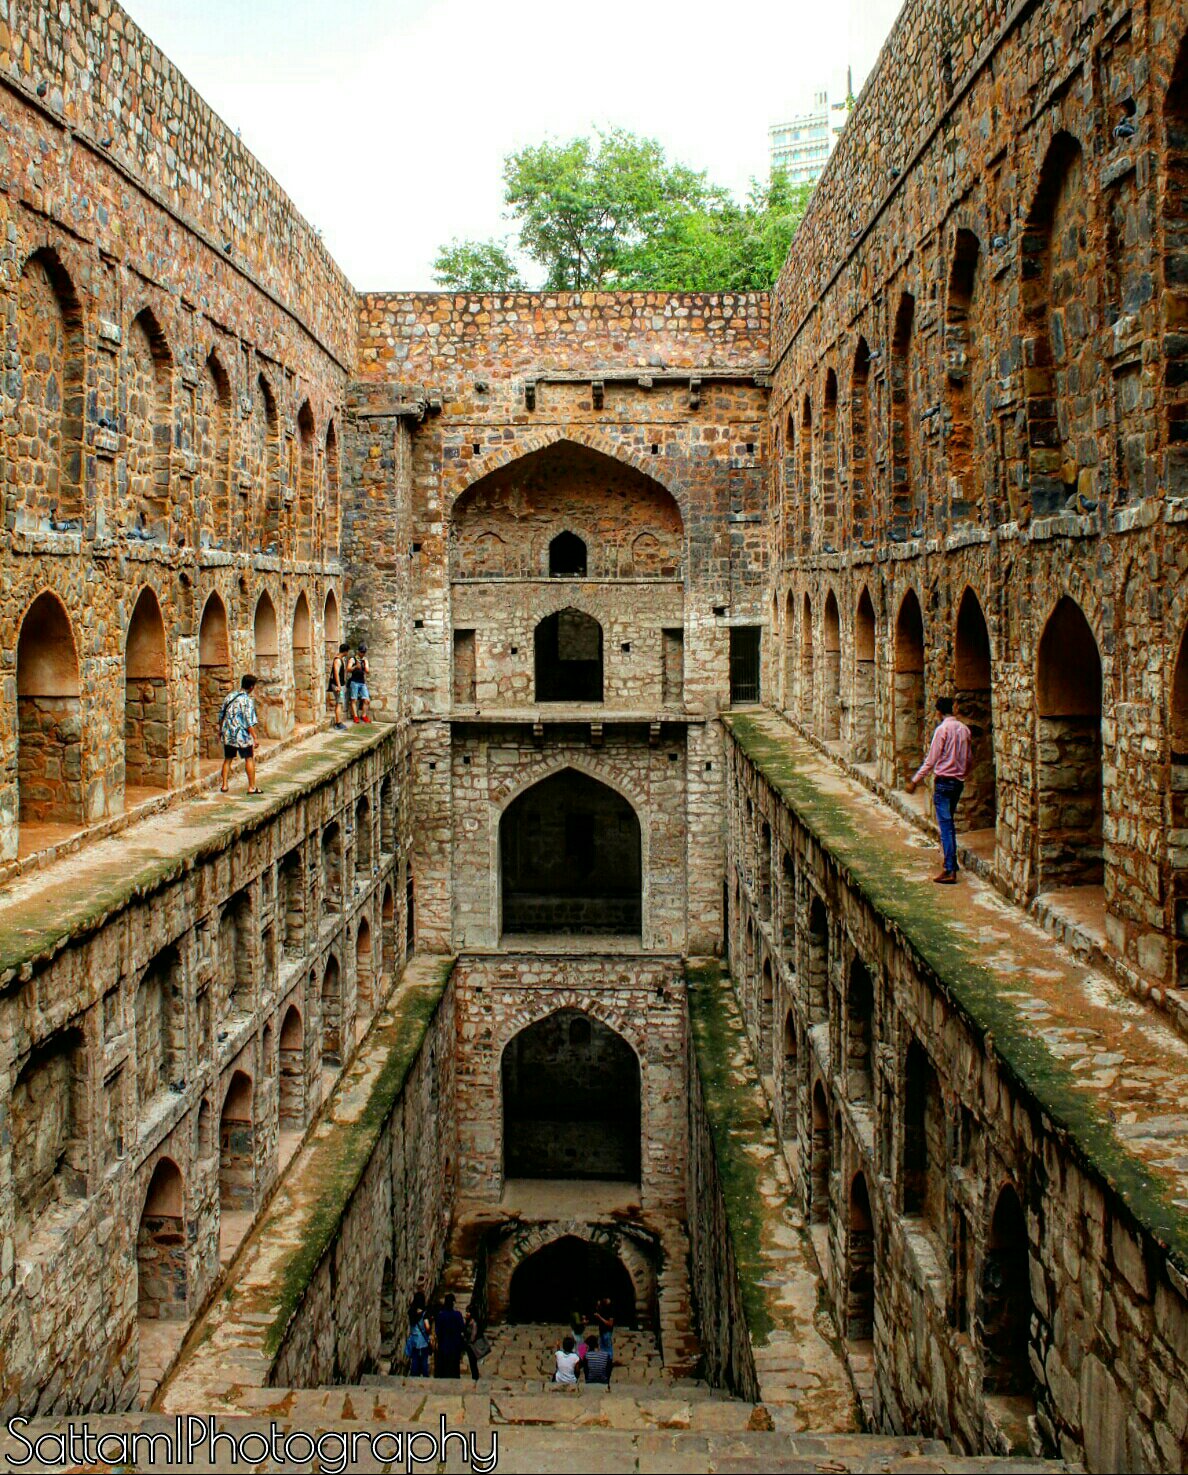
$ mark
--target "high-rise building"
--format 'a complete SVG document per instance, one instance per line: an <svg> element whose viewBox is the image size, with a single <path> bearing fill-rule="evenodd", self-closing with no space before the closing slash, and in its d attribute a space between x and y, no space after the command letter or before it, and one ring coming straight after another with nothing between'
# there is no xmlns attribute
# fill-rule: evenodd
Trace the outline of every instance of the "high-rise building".
<svg viewBox="0 0 1188 1475"><path fill-rule="evenodd" d="M772 173L782 169L792 184L811 183L819 177L849 114L853 102L851 76L847 68L846 93L842 99L831 104L828 89L814 90L806 106L783 122L773 124L769 129L770 168Z"/></svg>

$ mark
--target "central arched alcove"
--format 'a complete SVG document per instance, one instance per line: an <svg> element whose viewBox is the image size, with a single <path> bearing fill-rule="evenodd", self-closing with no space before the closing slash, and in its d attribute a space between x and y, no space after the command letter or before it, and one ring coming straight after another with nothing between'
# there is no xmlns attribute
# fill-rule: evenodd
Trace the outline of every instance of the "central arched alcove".
<svg viewBox="0 0 1188 1475"><path fill-rule="evenodd" d="M642 867L640 823L631 805L614 790L578 770L567 768L551 775L518 796L503 814L500 826L500 860L502 891L502 932L639 935L642 927Z"/></svg>
<svg viewBox="0 0 1188 1475"><path fill-rule="evenodd" d="M483 476L458 497L452 512L453 575L458 578L525 576L672 578L680 576L683 541L683 519L674 497L654 478L611 455L564 438L519 457ZM571 531L575 522L582 530L580 538ZM554 564L554 552L563 554L563 562Z"/></svg>
<svg viewBox="0 0 1188 1475"><path fill-rule="evenodd" d="M630 1275L620 1259L610 1249L574 1235L565 1235L542 1247L519 1264L512 1275L508 1316L510 1322L568 1324L576 1307L588 1312L603 1299L610 1299L616 1325L630 1327L637 1323L636 1297Z"/></svg>
<svg viewBox="0 0 1188 1475"><path fill-rule="evenodd" d="M608 1026L575 1008L560 1009L521 1031L505 1047L501 1066L504 1128L504 1171L507 1178L591 1179L639 1182L641 1157L641 1078L638 1057L625 1040Z"/></svg>
<svg viewBox="0 0 1188 1475"><path fill-rule="evenodd" d="M535 698L537 702L601 702L603 698L603 631L597 620L577 609L567 608L547 616L537 625L534 637L535 669Z"/></svg>

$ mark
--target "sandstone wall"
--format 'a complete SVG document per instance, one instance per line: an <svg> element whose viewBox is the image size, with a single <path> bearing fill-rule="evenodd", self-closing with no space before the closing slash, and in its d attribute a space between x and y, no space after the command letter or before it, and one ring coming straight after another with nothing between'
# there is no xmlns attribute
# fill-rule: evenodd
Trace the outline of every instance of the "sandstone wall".
<svg viewBox="0 0 1188 1475"><path fill-rule="evenodd" d="M269 1373L269 1384L279 1387L315 1387L336 1382L356 1382L382 1359L400 1359L408 1329L407 1308L418 1288L431 1295L443 1267L456 1187L455 997L452 983L443 995L360 1180L342 1209L331 1243L313 1271L285 1329Z"/></svg>
<svg viewBox="0 0 1188 1475"><path fill-rule="evenodd" d="M35 898L41 913L13 930L21 897L6 899L4 967L0 980L0 1326L6 1351L2 1406L26 1414L131 1407L138 1388L138 1318L184 1320L195 1315L218 1274L221 1208L258 1213L272 1190L279 1166L316 1112L335 1071L324 1030L330 1009L337 1020L338 1060L349 1054L405 960L403 886L409 816L407 797L394 783L405 739L392 729L356 758L305 758L295 781L282 765L270 778L274 797L289 778L288 794L250 819L220 826L194 816L195 830L146 865L143 851L128 851L113 877L78 864L79 882L48 878ZM322 840L336 826L349 885L330 890ZM162 1164L174 1198L162 1204L152 1190Z"/></svg>
<svg viewBox="0 0 1188 1475"><path fill-rule="evenodd" d="M1135 989L1182 1016L1177 911L1182 857L1168 808L1185 615L1181 522L1185 487L1182 419L1184 19L1176 6L964 5L954 11L928 0L909 0L814 194L774 293L769 535L779 573L769 591L767 697L891 788L921 759L916 703L928 719L935 695L969 689L966 672L984 643L986 671L963 708L982 730L984 757L979 852L1012 899L1105 881L1104 902L1089 895L1081 943L1110 957ZM1101 807L1071 866L1044 864L1062 846L1071 765L1035 763L1046 717L1094 716L1104 752L1082 777ZM1084 683L1067 711L1047 689L1060 650ZM1072 646L1059 619L1062 600L1082 614L1090 635ZM921 649L907 636L918 603Z"/></svg>
<svg viewBox="0 0 1188 1475"><path fill-rule="evenodd" d="M313 232L273 181L118 6L84 1L55 9L22 3L6 16L0 40L0 100L8 143L2 163L0 281L7 366L0 416L3 433L0 640L18 659L8 675L0 728L0 861L43 847L44 837L31 831L21 843L18 824L109 822L125 810L125 784L145 785L138 712L125 698L130 650L151 651L169 702L152 720L152 787L180 791L200 777L199 759L216 755L216 703L243 669L261 663L270 737L324 717L325 646L338 641L344 589L338 561L345 390L354 355L356 298ZM32 740L18 741L17 695L79 697L75 788L45 797L47 766ZM49 691L30 688L46 681L45 660L55 667ZM265 594L272 605L271 623L259 614ZM66 632L46 631L48 613Z"/></svg>
<svg viewBox="0 0 1188 1475"><path fill-rule="evenodd" d="M794 779L814 818L808 819L779 792L756 757L739 745L729 765L729 963L761 1073L769 1077L775 1120L815 1245L827 1295L868 1416L879 1428L937 1434L970 1451L1035 1449L1084 1460L1091 1470L1182 1468L1186 1427L1180 1415L1188 1309L1183 1275L1161 1236L1179 1232L1156 1201L1153 1174L1109 1153L1092 1123L1071 1126L1021 1081L1019 1061L1062 1046L1037 1003L1029 1013L1025 977L1010 997L1025 1003L1016 1038L1003 1022L1001 1040L971 1017L962 1002L963 954L945 951L948 973L925 962L915 942L918 912L909 896L892 915L833 852L824 827L852 837L861 820L836 793ZM1096 1036L1087 1031L1060 1058L1082 1061ZM1117 1128L1123 1153L1142 1128ZM1056 1077L1038 1067L1034 1078L1058 1093ZM1108 1120L1126 1110L1118 1090Z"/></svg>

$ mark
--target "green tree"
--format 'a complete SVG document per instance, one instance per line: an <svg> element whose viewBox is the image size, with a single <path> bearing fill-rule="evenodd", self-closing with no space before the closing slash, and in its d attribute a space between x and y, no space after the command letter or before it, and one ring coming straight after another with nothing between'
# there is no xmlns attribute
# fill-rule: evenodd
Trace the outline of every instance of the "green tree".
<svg viewBox="0 0 1188 1475"><path fill-rule="evenodd" d="M521 290L524 284L506 245L498 241L454 241L440 249L434 263L435 281L441 286L451 290L494 293Z"/></svg>
<svg viewBox="0 0 1188 1475"><path fill-rule="evenodd" d="M741 206L703 174L667 160L659 144L618 129L596 137L530 146L508 156L503 167L507 215L517 228L517 253L540 268L545 290L754 290L768 287L779 272L812 187L792 187L780 173L766 187L753 182L748 201ZM440 252L434 267L437 283L448 288L476 291L511 290L522 285L511 252L503 242L454 242Z"/></svg>

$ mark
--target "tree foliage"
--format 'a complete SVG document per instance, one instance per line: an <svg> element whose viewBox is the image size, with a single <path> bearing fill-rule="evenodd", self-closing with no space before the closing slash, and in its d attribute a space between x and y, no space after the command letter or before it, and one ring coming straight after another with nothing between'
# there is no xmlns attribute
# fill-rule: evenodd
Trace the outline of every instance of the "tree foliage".
<svg viewBox="0 0 1188 1475"><path fill-rule="evenodd" d="M616 129L596 137L530 146L508 156L504 164L505 206L517 232L514 248L498 240L453 242L436 257L435 277L441 287L469 291L505 291L524 286L515 257L533 264L545 290L652 290L741 291L766 289L775 279L807 204L811 186L792 187L780 173L766 187L753 181L750 196L742 206L703 174L667 160L659 143Z"/></svg>

